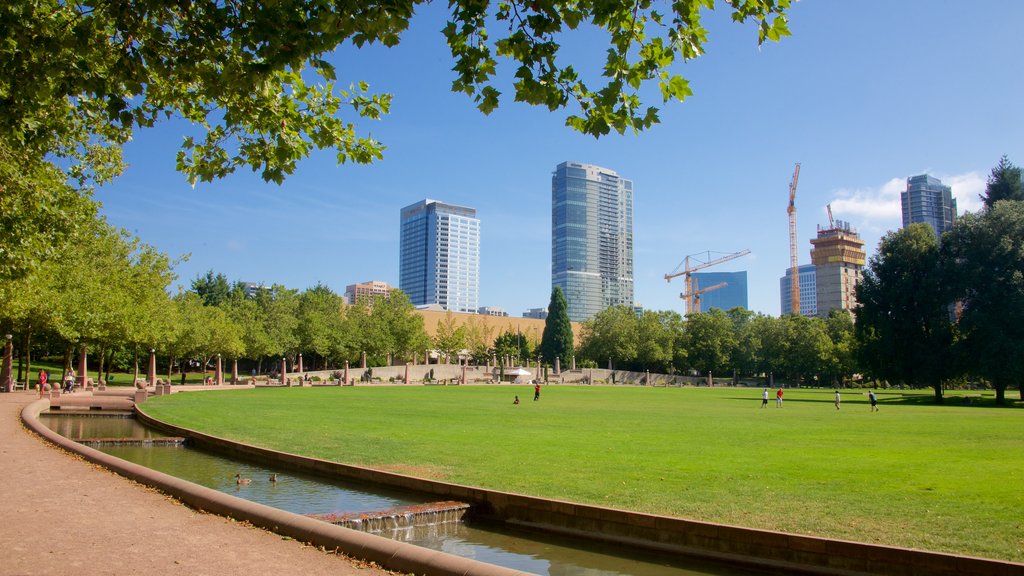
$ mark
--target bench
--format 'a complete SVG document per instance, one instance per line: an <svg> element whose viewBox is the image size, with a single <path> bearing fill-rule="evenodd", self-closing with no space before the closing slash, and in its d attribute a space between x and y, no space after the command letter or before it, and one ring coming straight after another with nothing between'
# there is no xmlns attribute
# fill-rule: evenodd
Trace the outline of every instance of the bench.
<svg viewBox="0 0 1024 576"><path fill-rule="evenodd" d="M12 391L23 390L23 391L27 389L27 385L25 381L13 381L12 386Z"/></svg>

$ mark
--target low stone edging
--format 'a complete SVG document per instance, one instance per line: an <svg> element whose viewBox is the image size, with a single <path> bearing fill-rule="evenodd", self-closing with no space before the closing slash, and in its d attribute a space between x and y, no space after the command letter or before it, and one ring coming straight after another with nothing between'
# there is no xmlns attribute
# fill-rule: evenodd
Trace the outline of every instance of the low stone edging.
<svg viewBox="0 0 1024 576"><path fill-rule="evenodd" d="M345 528L246 500L189 482L115 457L72 441L54 432L40 422L38 418L39 413L49 408L49 399L40 399L22 409L21 418L26 427L46 440L93 463L103 466L124 477L158 489L197 509L237 519L298 540L342 552L350 556L374 562L387 569L407 573L447 576L523 576L527 573L493 565Z"/></svg>
<svg viewBox="0 0 1024 576"><path fill-rule="evenodd" d="M961 575L984 576L1024 576L1024 564L951 554L784 533L676 518L548 499L441 482L280 452L224 439L168 424L148 416L137 406L135 411L142 422L177 436L183 436L223 453L262 460L294 469L434 495L446 499L472 503L475 514L496 522L663 552L676 553L730 563L774 569L787 573L850 575L947 576Z"/></svg>

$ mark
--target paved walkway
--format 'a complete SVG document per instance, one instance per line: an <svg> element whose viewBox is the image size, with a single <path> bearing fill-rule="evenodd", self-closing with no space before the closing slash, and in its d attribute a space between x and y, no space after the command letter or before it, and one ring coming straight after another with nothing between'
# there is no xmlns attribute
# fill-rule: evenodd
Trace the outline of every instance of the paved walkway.
<svg viewBox="0 0 1024 576"><path fill-rule="evenodd" d="M148 574L253 576L263 574L345 575L382 576L389 573L374 566L313 548L266 531L191 509L171 498L63 452L21 426L20 413L23 407L39 397L36 391L0 393L0 542L2 575L99 575Z"/></svg>

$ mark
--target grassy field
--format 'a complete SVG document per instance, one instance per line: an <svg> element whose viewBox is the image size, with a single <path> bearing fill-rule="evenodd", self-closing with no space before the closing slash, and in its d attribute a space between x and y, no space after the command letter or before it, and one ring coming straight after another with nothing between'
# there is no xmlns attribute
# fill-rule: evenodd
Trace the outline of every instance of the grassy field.
<svg viewBox="0 0 1024 576"><path fill-rule="evenodd" d="M543 387L541 400L534 403L532 388L524 386L404 387L356 387L207 392L152 398L143 408L155 417L218 435L290 452L464 484L653 513L790 532L1011 560L1024 562L1024 409L965 405L950 397L947 406L930 405L928 394L880 393L880 412L870 412L865 391L844 391L842 409L836 411L830 390L786 390L784 408L760 408L760 389L682 389L615 387ZM511 404L515 393L523 403Z"/></svg>

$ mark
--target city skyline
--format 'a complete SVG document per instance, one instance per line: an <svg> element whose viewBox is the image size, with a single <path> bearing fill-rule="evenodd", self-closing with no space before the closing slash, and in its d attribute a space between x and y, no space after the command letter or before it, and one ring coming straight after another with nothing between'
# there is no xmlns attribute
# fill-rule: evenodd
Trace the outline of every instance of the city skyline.
<svg viewBox="0 0 1024 576"><path fill-rule="evenodd" d="M695 94L683 103L660 106L661 124L640 135L581 137L563 126L565 116L506 100L489 116L481 115L464 95L451 93L450 56L438 31L444 23L444 6L425 5L398 48L348 49L330 58L339 65L339 84L364 78L373 89L395 93L391 114L378 122L361 119L359 128L388 145L383 159L370 166L336 165L332 154L314 155L279 187L244 171L194 189L174 169L174 151L191 129L173 120L139 132L124 150L129 167L123 176L96 191L107 219L175 258L191 255L176 267L179 287L211 269L230 278L303 289L322 283L340 294L351 283L374 279L398 285L396 212L415 199L430 196L475 208L487 231L481 238L480 305L499 306L513 314L547 305L551 289L550 168L567 158L613 168L635 182L634 300L648 310L684 310L679 287L662 279L688 254L753 250L744 262L715 267L714 271L748 270L750 309L774 315L780 314L779 278L788 269L787 196L794 161L803 163L796 199L800 264L810 264L810 240L827 220L825 206L859 230L870 256L882 235L901 226L900 197L909 176L927 173L951 187L960 212L977 210L987 175L1004 153L1016 164L1024 163L1024 115L1014 97L1024 89L1024 77L1003 72L1005 54L1020 53L1023 43L1013 24L1024 18L1024 5L1017 2L986 2L970 9L912 0L905 2L802 2L792 5L790 38L756 47L756 30L730 23L724 13L709 13L710 40L705 55L681 68ZM957 44L929 34L906 42L907 29L957 29ZM600 53L600 39L582 36L570 53L576 58ZM923 81L943 87L902 97L902 88Z"/></svg>

